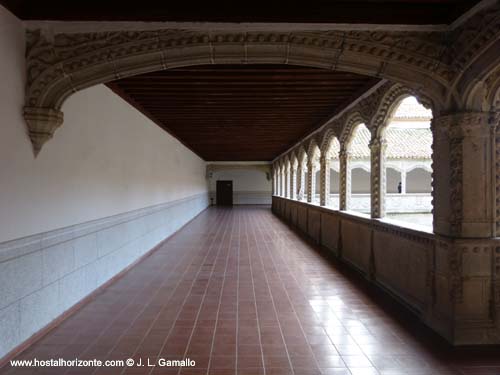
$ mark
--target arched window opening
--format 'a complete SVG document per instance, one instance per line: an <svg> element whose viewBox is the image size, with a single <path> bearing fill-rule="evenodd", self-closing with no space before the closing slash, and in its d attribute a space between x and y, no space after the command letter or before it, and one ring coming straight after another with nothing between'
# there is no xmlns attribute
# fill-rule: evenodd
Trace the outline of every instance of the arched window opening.
<svg viewBox="0 0 500 375"><path fill-rule="evenodd" d="M370 194L370 172L361 167L351 169L352 189L352 194Z"/></svg>
<svg viewBox="0 0 500 375"><path fill-rule="evenodd" d="M320 177L320 171L318 168L315 173L315 191L316 197L319 197L320 192L321 188Z"/></svg>
<svg viewBox="0 0 500 375"><path fill-rule="evenodd" d="M330 141L326 150L325 150L327 162L326 167L329 168L329 172L327 175L328 181L325 181L326 187L325 185L326 195L327 193L329 198L326 202L326 205L331 208L335 209L339 209L339 202L340 180L339 171L340 165L339 160L340 144L337 138L333 137Z"/></svg>
<svg viewBox="0 0 500 375"><path fill-rule="evenodd" d="M338 210L339 208L340 181L339 164L338 160L335 160L331 163L335 166L332 168L330 168L330 192L329 190L330 198L328 206L334 209Z"/></svg>
<svg viewBox="0 0 500 375"><path fill-rule="evenodd" d="M284 182L285 190L284 195L286 198L290 198L291 197L290 190L290 164L289 160L286 160L284 168L284 177L285 181Z"/></svg>
<svg viewBox="0 0 500 375"><path fill-rule="evenodd" d="M407 172L406 179L406 192L412 194L412 193L421 194L430 194L432 191L432 176L431 172L426 170L423 168L416 168L411 171Z"/></svg>
<svg viewBox="0 0 500 375"><path fill-rule="evenodd" d="M299 154L297 177L297 192L296 199L300 201L305 201L307 198L307 177L308 159L307 154L303 153L301 158Z"/></svg>
<svg viewBox="0 0 500 375"><path fill-rule="evenodd" d="M298 162L297 158L294 154L291 159L290 168L290 174L289 179L290 189L289 187L290 193L290 199L297 199L297 180L298 166Z"/></svg>
<svg viewBox="0 0 500 375"><path fill-rule="evenodd" d="M432 158L432 133L430 127L432 112L421 105L414 96L409 96L400 101L395 108L382 134L386 142L385 157L386 165L397 166L398 171L390 167L386 167L386 195L385 200L386 216L393 219L432 227Z"/></svg>
<svg viewBox="0 0 500 375"><path fill-rule="evenodd" d="M353 130L350 141L347 146L347 150L349 154L350 161L349 165L351 170L350 172L351 184L350 182L351 189L348 193L350 196L348 209L365 214L370 214L370 169L371 157L369 145L371 138L371 134L367 127L363 124L359 124Z"/></svg>
<svg viewBox="0 0 500 375"><path fill-rule="evenodd" d="M279 167L276 167L275 174L274 173L275 183L275 194L276 196L280 196L280 174Z"/></svg>
<svg viewBox="0 0 500 375"><path fill-rule="evenodd" d="M338 199L340 180L340 175L337 167L337 169L330 168L330 194L333 195L337 195L336 199Z"/></svg>
<svg viewBox="0 0 500 375"><path fill-rule="evenodd" d="M313 203L319 203L319 192L317 189L320 185L320 173L319 175L320 167L320 149L315 143L310 149L308 153L309 160L308 167L308 174L309 182L311 190L307 195L308 198L307 201Z"/></svg>
<svg viewBox="0 0 500 375"><path fill-rule="evenodd" d="M402 176L401 172L393 168L387 166L386 171L386 192L389 194L393 194L402 193L403 184L402 183Z"/></svg>

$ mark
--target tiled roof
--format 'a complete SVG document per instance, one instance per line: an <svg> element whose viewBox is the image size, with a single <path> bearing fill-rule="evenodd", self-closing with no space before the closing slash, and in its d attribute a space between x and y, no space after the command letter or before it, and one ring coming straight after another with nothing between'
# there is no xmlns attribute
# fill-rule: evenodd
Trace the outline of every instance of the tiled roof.
<svg viewBox="0 0 500 375"><path fill-rule="evenodd" d="M424 107L420 104L418 102L415 97L409 97L403 100L402 100L393 116L394 120L411 118L426 119L430 120L432 117L432 111Z"/></svg>
<svg viewBox="0 0 500 375"><path fill-rule="evenodd" d="M386 158L391 159L430 159L432 152L431 146L432 144L432 134L429 128L412 128L388 127L385 134L387 143L386 154ZM363 159L370 157L370 151L368 145L370 141L370 133L368 129L360 126L356 130L356 132L349 149L351 157L355 159ZM337 158L338 153L333 150L333 155Z"/></svg>

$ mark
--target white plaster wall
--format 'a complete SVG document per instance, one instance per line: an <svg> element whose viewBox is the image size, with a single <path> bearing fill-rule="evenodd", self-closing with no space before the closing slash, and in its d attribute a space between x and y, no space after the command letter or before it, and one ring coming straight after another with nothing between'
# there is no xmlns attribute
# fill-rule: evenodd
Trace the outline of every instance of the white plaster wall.
<svg viewBox="0 0 500 375"><path fill-rule="evenodd" d="M0 118L2 129L0 140L0 242L175 200L207 191L205 176L205 162L103 85L96 86L77 93L70 97L63 107L65 119L62 127L56 131L55 137L45 145L38 157L34 158L22 114L25 81L24 32L21 22L0 6L0 69L2 80L0 88Z"/></svg>
<svg viewBox="0 0 500 375"><path fill-rule="evenodd" d="M431 172L425 170L420 168L417 168L407 173L406 188L407 193L432 193L432 176Z"/></svg>
<svg viewBox="0 0 500 375"><path fill-rule="evenodd" d="M75 94L63 106L65 118L64 124L44 147L38 157L34 158L22 114L25 81L24 32L22 23L0 6L0 124L3 130L0 139L0 359L8 353L173 233L208 206L208 188L205 177L205 162L103 85L96 86Z"/></svg>
<svg viewBox="0 0 500 375"><path fill-rule="evenodd" d="M210 190L210 195L213 199L215 205L216 183L217 180L229 180L233 181L233 204L271 204L272 190L272 180L267 180L265 171L250 169L244 169L222 170L214 172L209 180Z"/></svg>

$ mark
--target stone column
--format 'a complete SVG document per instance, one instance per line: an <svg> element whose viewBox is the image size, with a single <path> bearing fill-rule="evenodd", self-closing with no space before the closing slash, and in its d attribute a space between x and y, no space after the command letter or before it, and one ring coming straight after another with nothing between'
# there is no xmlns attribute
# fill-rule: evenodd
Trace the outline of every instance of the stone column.
<svg viewBox="0 0 500 375"><path fill-rule="evenodd" d="M495 161L495 127L490 121L490 114L482 112L465 112L447 115L436 118L432 120L433 142L433 193L434 215L434 231L442 235L461 238L486 238L496 236L496 211L500 205L496 200L495 184L497 175Z"/></svg>
<svg viewBox="0 0 500 375"><path fill-rule="evenodd" d="M296 199L296 193L297 169L293 167L291 167L290 170L289 189L289 198L292 199Z"/></svg>
<svg viewBox="0 0 500 375"><path fill-rule="evenodd" d="M371 218L381 218L385 216L385 205L386 183L385 155L386 141L377 137L372 139L369 145L371 153L371 169L370 173L371 189L370 188L371 196Z"/></svg>
<svg viewBox="0 0 500 375"><path fill-rule="evenodd" d="M345 147L346 146L341 146L341 149L339 153L339 191L339 210L345 210L349 209L350 204L351 188L351 172L349 158L349 154Z"/></svg>
<svg viewBox="0 0 500 375"><path fill-rule="evenodd" d="M308 164L307 185L307 202L311 203L312 201L313 203L313 199L315 192L315 171L314 164L311 160Z"/></svg>
<svg viewBox="0 0 500 375"><path fill-rule="evenodd" d="M281 176L280 190L281 194L279 194L283 197L285 197L285 173L286 172L282 171Z"/></svg>
<svg viewBox="0 0 500 375"><path fill-rule="evenodd" d="M277 172L273 171L272 178L272 194L275 195L276 195L276 173Z"/></svg>
<svg viewBox="0 0 500 375"><path fill-rule="evenodd" d="M278 174L278 196L282 196L282 177L281 170Z"/></svg>
<svg viewBox="0 0 500 375"><path fill-rule="evenodd" d="M406 171L402 171L401 174L401 194L406 194L406 185L407 173Z"/></svg>
<svg viewBox="0 0 500 375"><path fill-rule="evenodd" d="M287 168L284 173L284 197L288 198L289 196L289 171Z"/></svg>
<svg viewBox="0 0 500 375"><path fill-rule="evenodd" d="M320 160L320 205L323 206L328 206L330 199L330 159L326 156L322 156Z"/></svg>

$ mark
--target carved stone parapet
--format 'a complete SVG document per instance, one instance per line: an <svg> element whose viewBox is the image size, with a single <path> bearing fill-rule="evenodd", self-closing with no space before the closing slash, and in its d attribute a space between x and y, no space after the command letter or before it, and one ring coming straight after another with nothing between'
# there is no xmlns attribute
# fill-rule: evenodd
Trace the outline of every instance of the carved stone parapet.
<svg viewBox="0 0 500 375"><path fill-rule="evenodd" d="M42 147L47 141L53 137L54 133L63 123L63 112L50 108L24 107L24 118L27 124L30 138L32 143L34 155L38 155Z"/></svg>
<svg viewBox="0 0 500 375"><path fill-rule="evenodd" d="M496 250L500 244L498 240L480 239L452 239L438 238L436 241L434 275L434 291L435 297L431 315L428 318L439 332L455 345L484 344L494 344L500 342L500 294L496 271L500 264L500 259L496 267L496 259L500 252Z"/></svg>

